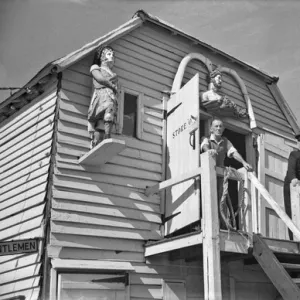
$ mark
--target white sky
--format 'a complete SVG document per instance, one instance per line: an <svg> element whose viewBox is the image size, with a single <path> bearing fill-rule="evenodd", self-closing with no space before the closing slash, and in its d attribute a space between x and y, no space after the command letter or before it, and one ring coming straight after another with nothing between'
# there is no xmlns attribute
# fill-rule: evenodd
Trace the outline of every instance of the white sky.
<svg viewBox="0 0 300 300"><path fill-rule="evenodd" d="M0 0L0 86L22 86L26 83L47 63L77 49L129 20L138 9L143 9L207 43L242 60L280 77L278 85L300 123L300 102L298 93L300 81L300 1L273 1L269 0L243 1L234 0L221 1L177 0L173 1L159 0L63 0ZM0 92L0 101L8 97L10 92Z"/></svg>

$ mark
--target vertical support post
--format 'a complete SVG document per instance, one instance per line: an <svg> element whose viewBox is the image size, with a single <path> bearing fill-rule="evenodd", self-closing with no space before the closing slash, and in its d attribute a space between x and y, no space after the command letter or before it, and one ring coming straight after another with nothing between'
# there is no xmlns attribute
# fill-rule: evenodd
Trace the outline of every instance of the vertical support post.
<svg viewBox="0 0 300 300"><path fill-rule="evenodd" d="M292 220L298 229L300 230L300 188L299 186L293 187L291 183L290 185L290 189L291 205L292 216ZM294 234L294 239L295 241L299 241L300 239L298 239Z"/></svg>
<svg viewBox="0 0 300 300"><path fill-rule="evenodd" d="M204 292L205 300L222 300L221 281L221 264L220 259L219 220L218 207L217 184L216 167L215 160L210 156L208 152L201 154L201 165L203 172L201 178L202 207L203 213L202 212L203 224L203 261L204 283Z"/></svg>
<svg viewBox="0 0 300 300"><path fill-rule="evenodd" d="M252 231L253 233L257 233L259 232L258 225L258 218L259 214L258 209L259 205L258 204L257 191L255 186L253 182L251 180L251 202L252 220ZM264 199L263 200L264 202Z"/></svg>
<svg viewBox="0 0 300 300"><path fill-rule="evenodd" d="M52 300L57 300L57 270L52 267L50 271L50 292L49 299Z"/></svg>
<svg viewBox="0 0 300 300"><path fill-rule="evenodd" d="M258 137L258 150L259 154L258 165L258 169L257 171L258 179L264 187L265 185L265 137L263 133L261 133ZM262 234L263 236L267 236L266 223L266 201L259 192L257 197L258 201L257 211L258 215L258 233Z"/></svg>
<svg viewBox="0 0 300 300"><path fill-rule="evenodd" d="M243 193L244 199L244 204L241 210L239 219L240 221L239 227L242 231L252 233L251 209L251 205L250 186L248 176L246 169L242 168L238 169L239 173L243 174L244 182L244 189ZM240 200L239 198L239 206L240 204L241 198ZM240 188L240 182L239 184L239 190Z"/></svg>

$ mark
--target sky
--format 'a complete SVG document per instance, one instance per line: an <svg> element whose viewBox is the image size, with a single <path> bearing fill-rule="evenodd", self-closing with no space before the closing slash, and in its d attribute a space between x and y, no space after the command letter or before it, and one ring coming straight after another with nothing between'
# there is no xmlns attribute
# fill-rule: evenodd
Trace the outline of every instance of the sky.
<svg viewBox="0 0 300 300"><path fill-rule="evenodd" d="M0 87L20 87L24 85L42 68L49 62L61 57L79 48L85 44L103 35L129 20L139 8L164 20L187 33L239 59L264 70L273 75L280 76L278 86L300 123L300 102L299 98L300 70L300 1L254 0L250 1L236 0L213 0L207 1L193 0L75 0L0 0ZM9 91L0 91L0 102L10 96Z"/></svg>

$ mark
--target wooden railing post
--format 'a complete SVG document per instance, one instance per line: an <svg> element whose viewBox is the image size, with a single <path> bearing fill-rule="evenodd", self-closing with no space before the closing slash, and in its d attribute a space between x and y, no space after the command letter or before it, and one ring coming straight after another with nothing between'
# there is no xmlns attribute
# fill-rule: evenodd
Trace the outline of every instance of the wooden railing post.
<svg viewBox="0 0 300 300"><path fill-rule="evenodd" d="M258 205L258 199L257 195L258 195L256 188L253 182L251 180L251 202L252 220L252 232L254 233L258 233L259 231L258 226L259 228L259 224L258 219L260 214L258 212L258 207L262 207ZM263 201L262 199L261 201Z"/></svg>
<svg viewBox="0 0 300 300"><path fill-rule="evenodd" d="M202 204L203 232L203 261L204 283L204 292L205 300L222 300L221 281L221 266L220 257L219 224L218 207L217 184L216 167L215 160L210 156L208 152L201 154L201 166L202 170L201 183Z"/></svg>
<svg viewBox="0 0 300 300"><path fill-rule="evenodd" d="M292 216L292 220L298 229L300 230L300 188L298 185L295 187L292 186L292 184L290 184L290 190L291 206ZM300 239L295 236L293 240L300 241Z"/></svg>

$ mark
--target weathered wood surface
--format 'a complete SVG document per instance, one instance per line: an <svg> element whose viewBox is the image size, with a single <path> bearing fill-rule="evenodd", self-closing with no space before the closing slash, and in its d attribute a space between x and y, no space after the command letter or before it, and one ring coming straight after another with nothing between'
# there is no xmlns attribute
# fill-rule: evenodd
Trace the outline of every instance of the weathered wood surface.
<svg viewBox="0 0 300 300"><path fill-rule="evenodd" d="M205 299L222 299L221 278L220 242L219 239L219 218L218 207L217 184L217 178L215 170L215 161L208 152L201 154L201 165L204 176L201 179L201 193L203 226L203 231L205 234L203 237L203 263Z"/></svg>
<svg viewBox="0 0 300 300"><path fill-rule="evenodd" d="M48 177L53 131L53 123L56 104L56 91L53 86L48 92L23 108L0 127L0 167L1 171L0 178L0 240L16 240L24 238L41 238L45 235L42 226L44 215L46 188ZM41 240L38 253L26 255L4 255L0 261L0 299L5 299L23 294L28 299L37 300L40 292L41 257L43 249Z"/></svg>
<svg viewBox="0 0 300 300"><path fill-rule="evenodd" d="M253 235L253 254L256 259L260 265L284 299L288 300L289 299L296 299L294 300L300 299L300 290L294 282L290 276L272 252L262 238L257 235Z"/></svg>
<svg viewBox="0 0 300 300"><path fill-rule="evenodd" d="M290 185L291 199L292 218L293 223L294 223L299 230L300 230L300 188L299 186L293 187L291 183ZM300 241L300 239L295 236L293 240Z"/></svg>

